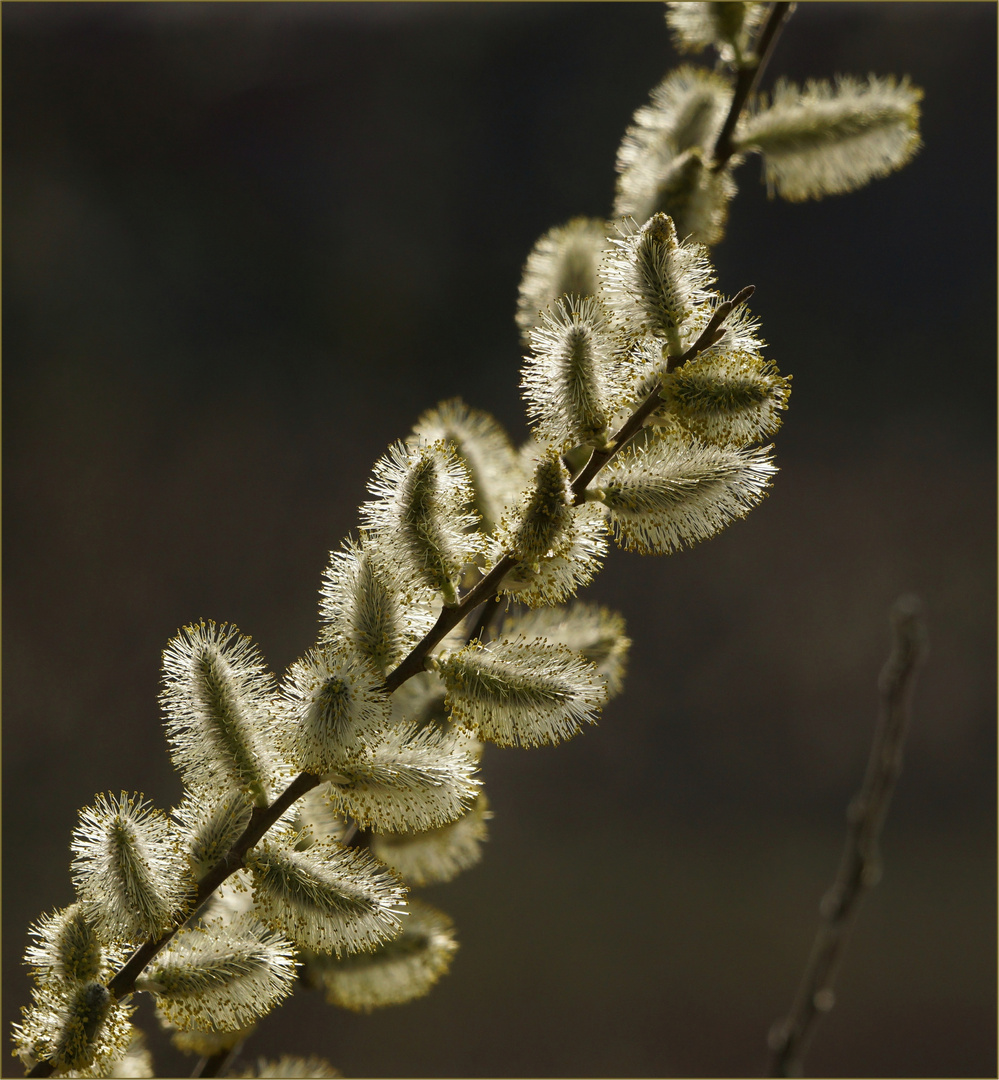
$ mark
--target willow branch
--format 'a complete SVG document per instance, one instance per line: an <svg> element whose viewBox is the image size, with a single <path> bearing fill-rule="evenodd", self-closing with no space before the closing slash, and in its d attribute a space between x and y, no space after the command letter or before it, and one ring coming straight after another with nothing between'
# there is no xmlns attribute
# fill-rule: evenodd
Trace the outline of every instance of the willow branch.
<svg viewBox="0 0 999 1080"><path fill-rule="evenodd" d="M736 151L732 137L739 119L750 97L755 91L772 54L781 29L796 5L792 2L779 2L774 4L761 31L752 57L738 69L734 91L728 114L716 141L711 155L713 172L721 171Z"/></svg>
<svg viewBox="0 0 999 1080"><path fill-rule="evenodd" d="M926 652L926 630L920 602L915 596L902 596L892 607L893 648L879 678L880 711L863 785L847 809L847 840L835 881L820 903L821 922L805 972L789 1015L771 1030L769 1042L772 1053L769 1077L801 1076L803 1060L819 1020L835 1003L833 982L863 895L879 881L881 872L878 843L895 786L901 772L903 747L910 721L910 705L915 673Z"/></svg>
<svg viewBox="0 0 999 1080"><path fill-rule="evenodd" d="M197 893L189 914L168 932L141 945L109 982L107 987L118 999L133 992L136 980L144 969L227 878L241 868L246 854L291 805L321 782L321 777L302 772L272 804L264 808L254 808L249 824L228 853L199 880ZM520 560L508 552L495 565L456 605L443 607L434 626L387 677L382 687L383 693L390 694L407 680L425 669L426 660L439 642L477 607L497 598L504 577ZM575 504L582 503L586 487L599 470L629 442L660 403L661 380L657 380L655 388L621 427L606 450L596 451L571 483ZM715 343L723 333L722 324L738 304L747 301L756 288L748 285L733 298L719 305L694 344L679 357L667 359L666 373L685 363ZM31 1077L46 1077L52 1074L52 1065L46 1060L41 1060L26 1074ZM368 843L364 830L356 830L347 843L358 846ZM486 611L479 620L472 636L479 636L488 623L491 612Z"/></svg>

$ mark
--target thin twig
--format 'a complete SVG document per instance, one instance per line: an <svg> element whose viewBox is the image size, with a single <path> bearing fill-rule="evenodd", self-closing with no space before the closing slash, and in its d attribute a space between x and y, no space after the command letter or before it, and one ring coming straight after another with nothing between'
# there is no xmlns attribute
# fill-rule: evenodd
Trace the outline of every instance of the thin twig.
<svg viewBox="0 0 999 1080"><path fill-rule="evenodd" d="M512 554L506 554L497 563L465 596L458 605L442 608L436 624L411 652L387 677L383 686L384 692L391 693L412 676L424 670L425 662L431 650L474 609L497 595L502 580L518 561Z"/></svg>
<svg viewBox="0 0 999 1080"><path fill-rule="evenodd" d="M863 785L847 809L848 830L845 847L835 881L820 903L821 924L790 1014L771 1029L768 1041L772 1052L769 1077L801 1076L804 1057L819 1019L834 1006L833 982L864 892L876 884L881 874L878 843L894 789L901 771L903 747L910 720L910 705L915 673L926 653L926 629L920 601L912 595L899 598L892 607L893 647L879 678L880 712Z"/></svg>
<svg viewBox="0 0 999 1080"><path fill-rule="evenodd" d="M732 137L741 114L751 96L754 92L772 54L781 28L795 7L794 2L779 2L774 4L760 33L753 56L738 69L734 91L728 114L716 140L712 155L712 171L717 172L722 170L736 150Z"/></svg>

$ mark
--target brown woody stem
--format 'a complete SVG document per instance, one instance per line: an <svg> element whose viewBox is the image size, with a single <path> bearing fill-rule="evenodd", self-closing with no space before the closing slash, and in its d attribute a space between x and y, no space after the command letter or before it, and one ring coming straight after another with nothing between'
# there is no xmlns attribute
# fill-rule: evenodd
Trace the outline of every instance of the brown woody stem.
<svg viewBox="0 0 999 1080"><path fill-rule="evenodd" d="M648 418L661 403L660 394L662 387L661 379L657 379L652 390L611 439L606 449L595 449L586 463L573 480L572 487L575 506L585 501L585 491L595 476L616 454L620 452L641 429ZM683 365L717 342L723 334L722 325L736 306L749 300L755 291L755 286L750 285L743 288L731 299L720 304L695 342L680 356L667 358L664 373L668 373Z"/></svg>
<svg viewBox="0 0 999 1080"><path fill-rule="evenodd" d="M716 141L712 154L712 172L721 171L736 151L733 136L739 119L750 97L754 93L765 68L773 52L779 32L796 5L792 2L779 2L774 4L760 33L754 56L738 69L733 96L726 119Z"/></svg>
<svg viewBox="0 0 999 1080"><path fill-rule="evenodd" d="M915 673L926 653L926 628L919 599L903 595L892 607L893 647L879 678L881 706L863 785L847 809L848 828L845 846L836 878L820 903L821 921L803 977L789 1015L772 1027L768 1040L771 1052L769 1077L800 1077L804 1058L818 1022L834 1006L833 982L863 895L876 884L881 875L878 842L902 764L902 752L910 720L910 705Z"/></svg>

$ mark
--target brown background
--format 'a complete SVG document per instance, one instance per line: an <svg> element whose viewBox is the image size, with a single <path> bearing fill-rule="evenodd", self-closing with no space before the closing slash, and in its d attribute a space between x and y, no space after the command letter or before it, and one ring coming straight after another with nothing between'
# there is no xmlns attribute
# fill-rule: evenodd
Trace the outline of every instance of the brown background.
<svg viewBox="0 0 999 1080"><path fill-rule="evenodd" d="M610 212L615 150L631 114L674 61L658 4L16 4L3 5L4 625L4 1025L29 995L19 958L28 921L71 900L67 845L78 811L99 790L140 790L164 808L180 799L156 708L159 653L178 626L200 617L233 622L255 637L279 674L315 640L318 580L328 554L354 526L371 464L426 406L458 393L524 437L513 312L521 264L540 232L575 215ZM891 600L910 589L927 601L933 650L919 686L907 763L884 839L885 879L866 903L839 982L839 1003L818 1034L807 1072L835 1076L995 1076L995 6L989 4L801 4L782 37L769 77L908 72L924 90L924 150L908 169L859 193L808 205L767 202L755 160L742 167L728 236L713 254L726 293L752 282L771 355L795 380L773 495L744 522L696 549L659 561L613 552L589 595L624 612L635 641L628 685L597 728L554 750L487 752L483 772L496 815L484 864L427 897L454 916L462 945L451 973L424 1001L357 1019L304 994L264 1021L247 1054L323 1053L348 1076L753 1076L764 1068L766 1029L789 1004L839 852L844 808L864 769ZM162 1075L190 1067L157 1045Z"/></svg>

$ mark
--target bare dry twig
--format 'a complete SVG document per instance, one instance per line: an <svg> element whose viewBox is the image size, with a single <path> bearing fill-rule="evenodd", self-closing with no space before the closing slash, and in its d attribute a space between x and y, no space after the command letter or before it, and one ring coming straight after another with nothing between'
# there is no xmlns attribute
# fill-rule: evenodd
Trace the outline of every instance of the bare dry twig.
<svg viewBox="0 0 999 1080"><path fill-rule="evenodd" d="M805 972L789 1015L774 1025L768 1039L771 1052L769 1077L801 1076L804 1057L819 1020L835 1003L833 982L864 893L878 882L881 872L878 842L902 764L902 753L910 719L910 705L915 673L926 653L926 630L920 599L908 594L897 599L891 610L893 641L891 653L879 676L880 711L863 785L847 809L848 833L837 876L820 903L821 922Z"/></svg>

